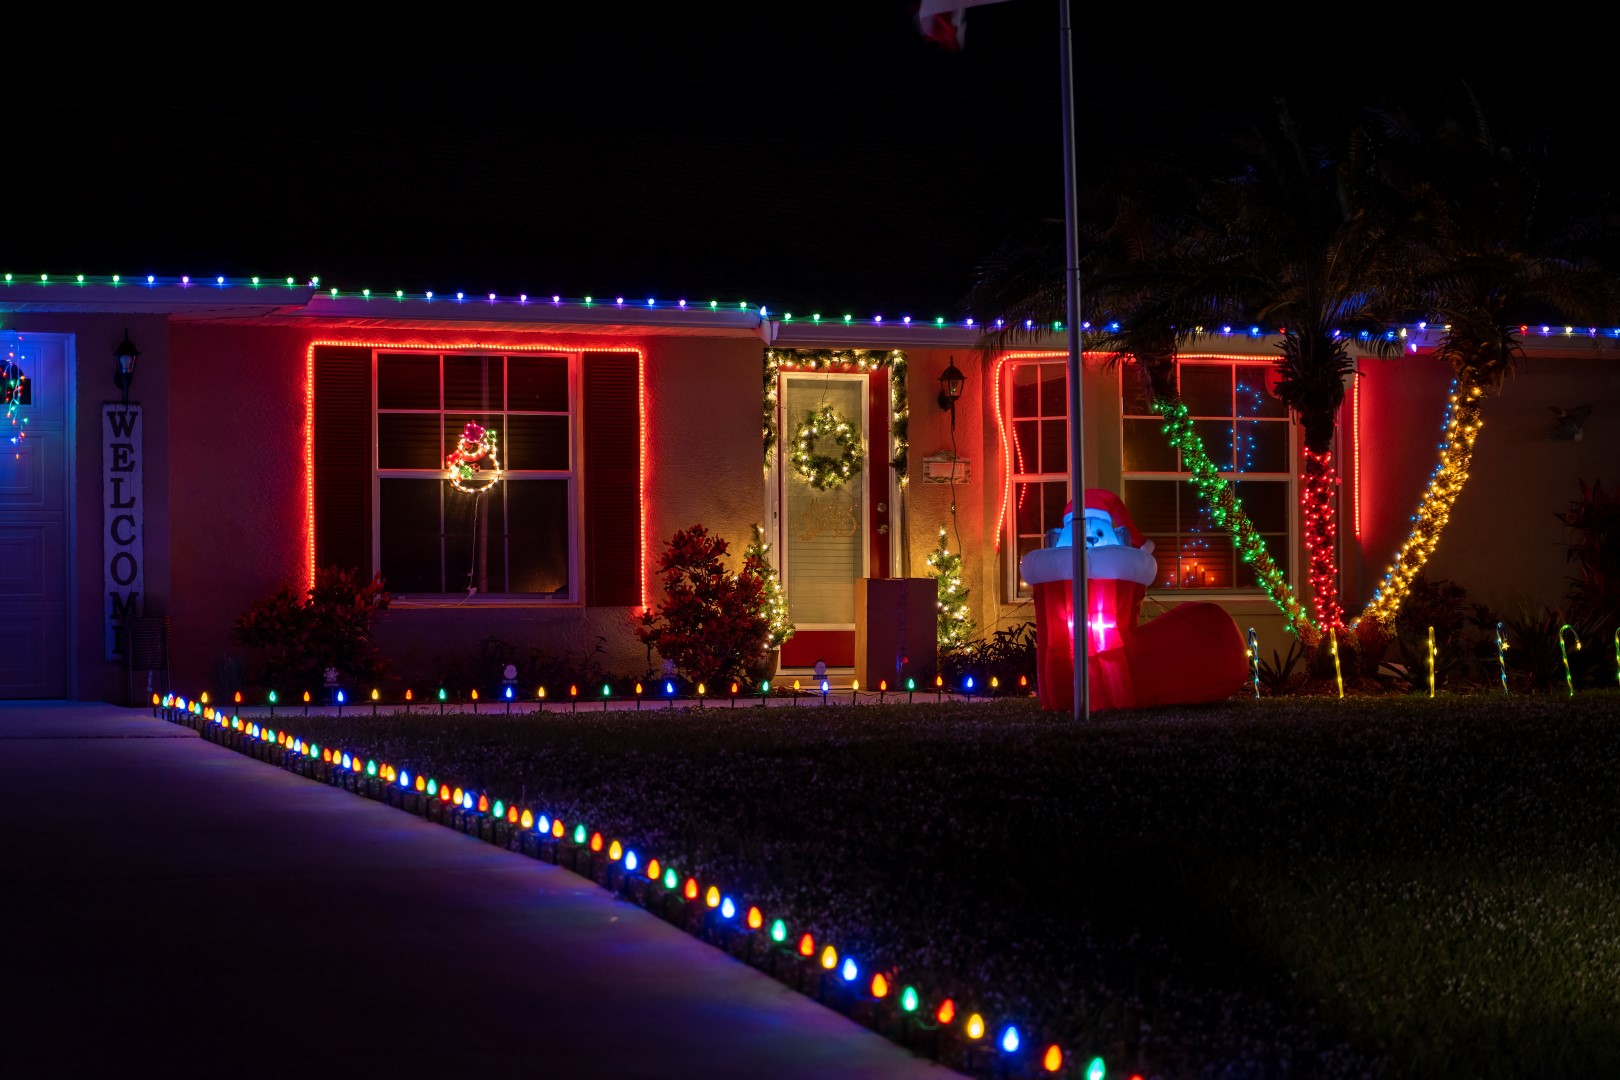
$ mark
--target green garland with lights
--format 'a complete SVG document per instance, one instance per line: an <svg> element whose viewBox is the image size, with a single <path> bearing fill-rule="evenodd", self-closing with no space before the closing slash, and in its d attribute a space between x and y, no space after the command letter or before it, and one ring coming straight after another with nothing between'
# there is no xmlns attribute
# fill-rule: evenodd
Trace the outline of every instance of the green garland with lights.
<svg viewBox="0 0 1620 1080"><path fill-rule="evenodd" d="M891 350L883 353L860 350L766 349L764 357L762 422L764 471L769 474L779 436L777 415L779 373L783 367L813 371L842 369L860 371L873 371L883 367L889 374L890 435L892 455L889 464L896 471L900 485L906 486L909 460L907 386L907 362L903 350Z"/></svg>
<svg viewBox="0 0 1620 1080"><path fill-rule="evenodd" d="M971 637L976 625L970 616L967 601L969 591L965 584L961 553L952 553L947 544L947 527L940 525L938 546L926 557L927 565L934 570L937 583L937 604L938 612L937 641L940 648L947 649L962 645Z"/></svg>
<svg viewBox="0 0 1620 1080"><path fill-rule="evenodd" d="M1308 644L1316 640L1320 633L1268 552L1265 542L1244 513L1231 482L1223 477L1205 450L1189 416L1188 407L1179 402L1157 397L1152 404L1153 411L1165 418L1163 431L1172 447L1179 451L1199 495L1209 507L1216 523L1227 530L1241 559L1252 566L1258 582L1271 601L1282 613L1290 630Z"/></svg>
<svg viewBox="0 0 1620 1080"><path fill-rule="evenodd" d="M859 474L865 456L860 437L854 426L830 405L807 412L789 456L796 475L817 491L827 491L839 488ZM821 454L814 447L821 439L832 437L838 450L837 454Z"/></svg>
<svg viewBox="0 0 1620 1080"><path fill-rule="evenodd" d="M795 627L790 617L786 598L776 569L769 560L770 545L766 542L763 525L756 523L753 527L753 540L744 550L744 572L758 577L762 586L762 611L768 623L768 648L777 649L795 633Z"/></svg>

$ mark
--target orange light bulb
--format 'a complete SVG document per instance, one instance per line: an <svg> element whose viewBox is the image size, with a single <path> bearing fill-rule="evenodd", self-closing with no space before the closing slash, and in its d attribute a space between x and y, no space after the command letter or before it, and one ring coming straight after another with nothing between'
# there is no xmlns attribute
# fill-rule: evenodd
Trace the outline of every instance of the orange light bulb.
<svg viewBox="0 0 1620 1080"><path fill-rule="evenodd" d="M814 941L812 936L808 932L802 936L799 945L799 952L802 956L809 957L814 954Z"/></svg>
<svg viewBox="0 0 1620 1080"><path fill-rule="evenodd" d="M747 914L747 926L751 929L760 929L763 922L762 912L755 906L751 906Z"/></svg>
<svg viewBox="0 0 1620 1080"><path fill-rule="evenodd" d="M942 1025L947 1025L953 1022L956 1011L954 1003L952 999L947 998L941 1005L937 1011L936 1016L937 1022Z"/></svg>

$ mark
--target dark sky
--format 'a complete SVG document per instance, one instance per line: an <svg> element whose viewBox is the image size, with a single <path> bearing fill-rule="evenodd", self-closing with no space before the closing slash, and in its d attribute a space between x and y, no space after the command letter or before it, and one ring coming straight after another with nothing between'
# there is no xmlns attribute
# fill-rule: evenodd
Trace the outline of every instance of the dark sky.
<svg viewBox="0 0 1620 1080"><path fill-rule="evenodd" d="M21 51L12 62L0 262L12 272L312 275L345 288L709 298L863 314L956 315L977 261L1011 231L1062 212L1057 0L1007 0L970 11L964 49L949 54L921 38L905 4L758 5L739 15L728 5L581 5L514 16L495 9L351 24L314 9L159 25L145 12L66 49ZM1345 38L1293 55L1265 29L1189 24L1146 10L1077 23L1082 175L1112 154L1150 146L1195 146L1246 119L1264 119L1280 91L1308 121L1384 100L1422 103L1469 81L1497 117L1545 136L1574 183L1607 184L1597 160L1612 98L1599 71L1499 47L1487 62L1463 48L1434 48L1417 26L1363 48Z"/></svg>

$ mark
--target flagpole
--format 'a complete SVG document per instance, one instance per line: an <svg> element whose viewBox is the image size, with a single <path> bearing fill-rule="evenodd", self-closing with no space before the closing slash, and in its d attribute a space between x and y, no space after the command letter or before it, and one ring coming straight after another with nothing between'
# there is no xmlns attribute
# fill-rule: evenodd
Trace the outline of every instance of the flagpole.
<svg viewBox="0 0 1620 1080"><path fill-rule="evenodd" d="M1070 0L1060 0L1060 41L1064 159L1068 374L1069 484L1073 513L1071 532L1073 589L1072 593L1073 717L1076 721L1089 719L1088 658L1089 654L1088 593L1086 574L1086 548L1083 522L1084 484L1082 437L1082 355L1077 182L1077 162L1073 92L1073 54Z"/></svg>

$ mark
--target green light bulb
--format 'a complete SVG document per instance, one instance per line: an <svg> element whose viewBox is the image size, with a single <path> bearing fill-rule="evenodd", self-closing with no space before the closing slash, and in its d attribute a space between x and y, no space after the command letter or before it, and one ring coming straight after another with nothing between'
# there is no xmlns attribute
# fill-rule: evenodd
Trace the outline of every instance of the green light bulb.
<svg viewBox="0 0 1620 1080"><path fill-rule="evenodd" d="M583 822L577 825L573 835L574 842L577 844L584 844L586 841L586 831Z"/></svg>
<svg viewBox="0 0 1620 1080"><path fill-rule="evenodd" d="M785 941L787 932L785 924L783 920L779 918L772 923L770 931L770 935L773 941L780 943Z"/></svg>
<svg viewBox="0 0 1620 1080"><path fill-rule="evenodd" d="M676 888L678 883L677 877L673 869L666 869L663 880L666 889L672 890Z"/></svg>
<svg viewBox="0 0 1620 1080"><path fill-rule="evenodd" d="M1087 1080L1104 1080L1105 1072L1105 1065L1101 1056L1093 1059L1087 1066L1086 1075Z"/></svg>
<svg viewBox="0 0 1620 1080"><path fill-rule="evenodd" d="M909 1013L917 1011L919 1004L919 997L914 987L908 985L904 989L901 995L900 1002L902 1010Z"/></svg>

